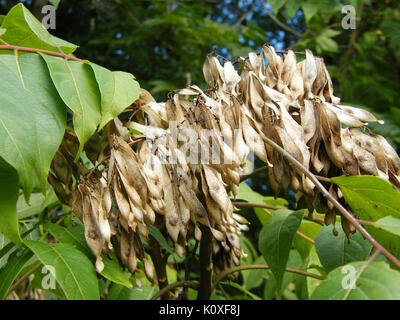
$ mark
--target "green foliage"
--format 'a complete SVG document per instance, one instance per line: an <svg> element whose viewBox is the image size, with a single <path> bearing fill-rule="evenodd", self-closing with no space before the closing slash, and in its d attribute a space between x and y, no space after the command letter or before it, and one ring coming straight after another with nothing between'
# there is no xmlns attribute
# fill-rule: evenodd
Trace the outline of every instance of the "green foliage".
<svg viewBox="0 0 400 320"><path fill-rule="evenodd" d="M8 291L14 280L28 261L32 256L32 252L28 251L17 251L10 255L7 263L0 271L0 301L6 298Z"/></svg>
<svg viewBox="0 0 400 320"><path fill-rule="evenodd" d="M49 34L44 27L24 5L20 3L12 8L8 13L2 22L1 28L6 30L2 37L5 42L23 47L38 48L55 52L61 51L67 54L70 54L76 50L77 46Z"/></svg>
<svg viewBox="0 0 400 320"><path fill-rule="evenodd" d="M280 198L274 199L274 197L268 197L264 196L259 193L252 190L248 184L243 181L239 186L239 191L236 197L237 200L244 200L251 203L266 204L273 206L283 207L288 204L287 200ZM260 222L263 226L271 217L261 208L254 208L254 211Z"/></svg>
<svg viewBox="0 0 400 320"><path fill-rule="evenodd" d="M0 211L1 213L0 232L9 239L17 243L21 243L21 239L19 235L18 224L18 220L16 208L16 205L18 193L18 175L14 168L12 167L0 157Z"/></svg>
<svg viewBox="0 0 400 320"><path fill-rule="evenodd" d="M109 70L93 63L90 63L95 75L101 95L101 121L98 129L100 130L108 122L116 117L127 107L134 101L138 99L139 95L139 84L134 79L133 75L125 72L112 72Z"/></svg>
<svg viewBox="0 0 400 320"><path fill-rule="evenodd" d="M360 233L352 234L348 240L342 229L338 227L338 235L334 237L333 230L333 225L323 227L316 237L315 240L315 248L324 269L329 272L339 266L342 266L348 263L356 261L362 261L367 259L370 253L372 245L368 241L364 239Z"/></svg>
<svg viewBox="0 0 400 320"><path fill-rule="evenodd" d="M375 221L385 216L391 215L391 216L400 218L400 193L388 182L380 178L369 176L359 176L357 177L340 177L332 178L332 181L339 186L347 203L349 204L353 211L359 218L371 221Z"/></svg>
<svg viewBox="0 0 400 320"><path fill-rule="evenodd" d="M109 293L107 296L107 300L149 300L156 292L156 291L155 287L152 287L146 286L142 288L129 289L123 286L115 284L112 284L110 287Z"/></svg>
<svg viewBox="0 0 400 320"><path fill-rule="evenodd" d="M2 70L0 77L2 83L0 99L1 108L0 115L2 122L0 129L0 136L5 137L5 142L0 147L0 155L17 170L24 192L26 200L29 200L29 195L36 186L44 192L51 161L63 137L66 119L66 109L50 79L48 71L42 58L35 54L28 54L22 55L17 58L11 54L1 54L0 59L0 66Z"/></svg>
<svg viewBox="0 0 400 320"><path fill-rule="evenodd" d="M304 214L303 210L292 212L288 210L278 210L280 211L275 211L273 216L267 224L263 228L260 234L259 241L259 247L267 263L270 267L278 284L278 293L281 294L280 290L293 238L296 232L299 227Z"/></svg>
<svg viewBox="0 0 400 320"><path fill-rule="evenodd" d="M201 72L205 55L214 49L228 57L235 57L260 48L264 41L301 50L309 48L324 58L343 99L379 112L385 119L390 118L384 126L370 126L376 131L389 136L394 143L400 143L399 80L400 39L396 31L399 24L400 8L390 3L385 9L383 4L366 1L355 39L353 31L340 29L342 1L302 1L286 0L268 1L267 8L272 8L274 17L287 26L284 30L274 20L266 19L264 6L258 2L252 8L252 3L235 1L237 9L221 4L178 2L172 7L168 2L140 3L133 5L131 1L99 1L96 19L92 20L88 5L79 1L60 2L56 31L63 38L86 44L79 52L93 62L70 56L78 47L50 34L22 3L14 7L4 16L0 16L0 38L12 47L0 48L0 138L0 299L4 299L16 279L29 275L38 263L54 266L57 288L45 289L40 286L44 276L40 268L34 272L30 287L44 290L59 299L104 299L111 300L150 299L159 289L138 271L133 280L119 262L119 258L112 251L102 256L104 270L98 275L95 270L95 259L86 242L83 226L71 218L71 208L62 207L47 182L50 165L66 129L76 135L80 142L79 156L86 142L109 122L139 97L139 85L132 74L109 70L99 65L133 72L144 86L161 96L175 88L204 81ZM241 209L239 213L252 221L251 230L240 235L245 255L240 263L243 268L261 264L262 269L242 269L240 277L228 282L219 282L211 299L399 299L400 275L386 262L368 262L372 246L357 232L347 239L341 227L337 227L338 236L332 235L332 226L322 227L319 221L313 220L302 210L294 211L293 195L287 190L286 198L273 198L264 175L252 178L250 185L241 182L237 200L283 208L272 212L272 217L261 208ZM367 221L365 228L376 240L394 255L400 256L400 193L384 180L374 177L333 177L356 217ZM167 275L171 283L181 278L188 262L195 264L190 277L198 281L197 261L189 256L179 258L163 235L161 227L150 227L150 235L159 242L168 262ZM342 284L347 267L354 267L355 290L345 289ZM73 125L67 124L67 111L72 113ZM191 287L188 291L189 298L195 298L196 292ZM14 53L16 46L29 48L30 52L20 49ZM192 241L188 251L198 247ZM351 1L359 9L360 1ZM49 1L57 7L60 1ZM249 15L238 21L249 10Z"/></svg>
<svg viewBox="0 0 400 320"><path fill-rule="evenodd" d="M364 262L354 262L343 266L348 268L338 267L329 274L328 278L321 283L314 292L311 298L314 300L396 300L400 299L400 292L398 288L400 284L400 273L389 268L387 264L383 262L374 262L368 265ZM343 276L350 273L355 275L354 289L351 289L351 278L347 279ZM343 286L343 281L345 285Z"/></svg>
<svg viewBox="0 0 400 320"><path fill-rule="evenodd" d="M392 217L393 216L387 216L383 218L378 220L374 225L376 227L380 229L382 229L391 233L395 235L400 236L400 219Z"/></svg>
<svg viewBox="0 0 400 320"><path fill-rule="evenodd" d="M313 243L312 243L303 237L298 234L297 233L294 237L293 241L293 245L295 249L299 252L304 262L307 259L313 246ZM310 221L304 220L302 220L301 224L298 230L300 232L311 239L315 239L315 238L321 229L321 225L318 224Z"/></svg>
<svg viewBox="0 0 400 320"><path fill-rule="evenodd" d="M39 260L45 265L54 266L55 272L54 276L62 288L67 299L78 300L99 300L99 292L98 283L94 266L88 258L80 251L73 246L65 243L49 244L42 242L29 240L25 240L25 245L32 250Z"/></svg>

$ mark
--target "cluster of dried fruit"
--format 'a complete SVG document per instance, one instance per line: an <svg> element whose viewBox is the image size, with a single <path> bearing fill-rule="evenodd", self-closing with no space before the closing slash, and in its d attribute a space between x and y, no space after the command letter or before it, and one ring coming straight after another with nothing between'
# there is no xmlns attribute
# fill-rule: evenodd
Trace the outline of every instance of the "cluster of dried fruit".
<svg viewBox="0 0 400 320"><path fill-rule="evenodd" d="M378 121L368 112L357 108L339 105L340 100L333 95L332 83L322 59L314 57L310 51L306 51L305 59L297 64L295 54L291 50L283 57L277 55L272 47L266 46L259 55L250 52L248 62L242 59L243 69L239 76L232 63L228 61L222 66L216 57L208 56L203 71L209 89L203 91L196 86L178 90L164 103L157 103L145 89L135 104L136 120L122 123L118 118L108 124L101 137L96 137L84 147L92 162L108 160L108 164L102 172L98 171L83 180L69 198L75 213L84 220L87 243L98 258L97 269L102 270L101 253L108 248L114 248L122 263L135 273L137 258L143 261L148 278L152 278L153 272L151 264L146 261L142 239L148 239L150 225L158 225L160 217L164 217L165 227L178 255L183 255L189 235L201 240L203 228L209 228L214 238L214 267L219 270L239 264L242 253L239 236L241 231L247 229L247 221L235 212L226 187L236 196L241 176L247 173L246 159L251 152L270 166L268 171L270 185L277 195L283 187L293 189L297 197L304 195L312 211L317 198L326 208L326 222L331 224L336 214L330 203L320 197L313 183L303 174L288 164L278 152L263 142L266 137L275 141L314 174L329 177L344 174L355 175L368 174L382 177L400 188L400 159L383 137L361 131L367 121ZM68 180L52 169L57 177L52 176L53 183ZM343 202L339 191L332 186L330 192ZM346 233L353 231L346 219L342 219ZM131 147L139 136L145 136L146 140ZM264 56L269 66L264 66Z"/></svg>

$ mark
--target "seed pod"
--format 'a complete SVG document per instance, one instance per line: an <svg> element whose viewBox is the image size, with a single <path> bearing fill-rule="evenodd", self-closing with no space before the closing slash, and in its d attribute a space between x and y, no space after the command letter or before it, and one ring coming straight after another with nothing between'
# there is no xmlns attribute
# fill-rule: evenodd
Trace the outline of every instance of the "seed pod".
<svg viewBox="0 0 400 320"><path fill-rule="evenodd" d="M147 279L152 283L154 283L154 268L152 264L145 259L143 261L145 274Z"/></svg>

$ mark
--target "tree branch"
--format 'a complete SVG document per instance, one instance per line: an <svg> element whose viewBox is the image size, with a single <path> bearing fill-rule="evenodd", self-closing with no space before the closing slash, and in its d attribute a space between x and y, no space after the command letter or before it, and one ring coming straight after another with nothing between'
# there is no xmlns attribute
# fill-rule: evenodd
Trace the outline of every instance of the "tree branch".
<svg viewBox="0 0 400 320"><path fill-rule="evenodd" d="M208 300L211 294L212 290L212 244L213 236L209 228L205 226L201 225L200 227L202 232L202 236L200 242L200 282L199 289L197 297L197 300Z"/></svg>
<svg viewBox="0 0 400 320"><path fill-rule="evenodd" d="M269 145L281 154L288 161L296 168L307 176L321 192L354 226L377 250L383 254L392 262L400 269L400 261L395 257L386 249L371 236L362 226L357 219L334 198L325 188L313 174L296 159L289 153L273 141L267 137L263 137L263 140Z"/></svg>
<svg viewBox="0 0 400 320"><path fill-rule="evenodd" d="M247 17L254 9L257 2L256 0L253 0L252 5L249 11L245 12L236 23L235 26L236 27L238 27Z"/></svg>
<svg viewBox="0 0 400 320"><path fill-rule="evenodd" d="M166 287L168 286L168 280L166 270L166 266L162 258L160 245L154 237L150 235L149 240L149 242L151 249L150 255L153 261L153 262L157 276L158 284L160 291ZM162 299L165 300L169 300L170 298L169 294L169 290L162 294Z"/></svg>
<svg viewBox="0 0 400 320"><path fill-rule="evenodd" d="M0 50L7 50L22 51L40 53L44 53L50 55L62 57L68 60L72 60L84 63L84 60L75 57L70 55L67 55L61 52L55 52L41 49L25 47L10 45L3 40L1 38L0 41L4 45L0 45Z"/></svg>
<svg viewBox="0 0 400 320"><path fill-rule="evenodd" d="M262 3L265 9L268 16L277 24L282 28L287 31L301 38L302 34L291 28L276 18L268 9L266 5L264 0L262 0Z"/></svg>
<svg viewBox="0 0 400 320"><path fill-rule="evenodd" d="M198 290L200 284L188 281L180 281L171 284L165 287L152 297L150 300L156 300L160 297L166 293L167 293L175 288L185 286L189 287L193 289Z"/></svg>
<svg viewBox="0 0 400 320"><path fill-rule="evenodd" d="M271 268L267 265L249 265L245 266L239 266L226 270L222 272L216 276L214 281L213 282L213 287L215 290L215 288L219 281L220 281L227 276L236 272L245 270L256 269L269 269ZM288 272L299 274L310 277L320 280L326 279L322 276L317 274L310 273L301 269L289 268L284 269Z"/></svg>

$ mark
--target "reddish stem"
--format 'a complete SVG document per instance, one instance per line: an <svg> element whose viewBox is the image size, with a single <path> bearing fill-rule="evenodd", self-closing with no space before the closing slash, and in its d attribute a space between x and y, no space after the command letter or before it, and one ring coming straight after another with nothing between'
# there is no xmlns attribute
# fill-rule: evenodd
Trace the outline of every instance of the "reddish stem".
<svg viewBox="0 0 400 320"><path fill-rule="evenodd" d="M82 63L85 61L84 60L77 58L73 56L67 55L63 53L55 52L47 50L40 49L34 48L24 47L7 44L5 41L0 39L0 41L5 44L4 45L0 45L0 49L7 50L25 51L27 52L44 53L50 55L62 57L68 60L72 60L77 61Z"/></svg>

